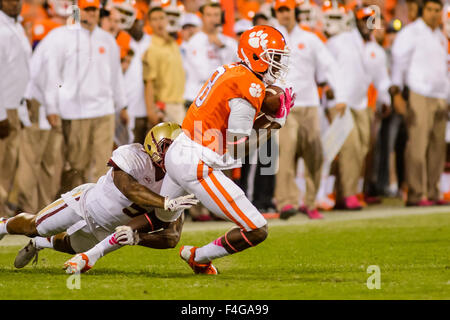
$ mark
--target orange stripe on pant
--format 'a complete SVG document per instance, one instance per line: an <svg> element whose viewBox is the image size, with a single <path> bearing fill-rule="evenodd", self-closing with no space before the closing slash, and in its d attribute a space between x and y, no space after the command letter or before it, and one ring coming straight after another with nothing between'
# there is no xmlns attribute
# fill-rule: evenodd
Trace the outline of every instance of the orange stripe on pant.
<svg viewBox="0 0 450 320"><path fill-rule="evenodd" d="M209 175L213 183L229 203L242 220L253 230L258 229L251 221L240 209L237 205L235 201L220 183L215 176L214 173L212 173Z"/></svg>
<svg viewBox="0 0 450 320"><path fill-rule="evenodd" d="M204 179L203 174L203 169L204 165L203 161L200 160L197 169L197 178L198 180L213 200L226 215L227 217L240 227L240 228L245 229L230 213L221 202L208 185ZM208 176L213 172L212 168L208 167Z"/></svg>

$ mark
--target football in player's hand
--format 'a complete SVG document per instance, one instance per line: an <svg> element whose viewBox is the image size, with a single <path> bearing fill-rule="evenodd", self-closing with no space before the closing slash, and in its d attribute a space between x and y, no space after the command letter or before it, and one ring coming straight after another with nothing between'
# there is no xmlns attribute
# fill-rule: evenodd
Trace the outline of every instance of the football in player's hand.
<svg viewBox="0 0 450 320"><path fill-rule="evenodd" d="M284 93L283 89L277 86L273 85L269 85L266 89L265 92L265 96L262 104L261 111L266 114L273 117L278 111L280 107L280 95Z"/></svg>
<svg viewBox="0 0 450 320"><path fill-rule="evenodd" d="M254 122L253 129L257 129L255 130L261 129L265 129L269 127L271 123L272 122L268 119L266 117L264 113L260 112L256 117L255 121Z"/></svg>

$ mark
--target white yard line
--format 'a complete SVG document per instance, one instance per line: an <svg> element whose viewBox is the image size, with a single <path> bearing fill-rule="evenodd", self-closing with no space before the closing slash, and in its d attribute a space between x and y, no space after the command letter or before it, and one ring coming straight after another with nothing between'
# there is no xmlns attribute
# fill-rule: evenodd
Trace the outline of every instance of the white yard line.
<svg viewBox="0 0 450 320"><path fill-rule="evenodd" d="M352 212L338 211L327 212L323 213L324 220L310 220L304 215L298 215L293 217L288 220L272 219L269 220L269 226L285 226L314 224L317 225L325 223L330 223L344 221L366 220L405 216L418 215L443 214L448 214L450 220L450 207L406 208L393 207L389 208L372 207L361 211ZM193 222L187 221L182 232L195 232L211 230L227 230L235 225L229 222ZM29 241L26 236L9 235L0 241L0 247L5 246L17 246L24 245Z"/></svg>

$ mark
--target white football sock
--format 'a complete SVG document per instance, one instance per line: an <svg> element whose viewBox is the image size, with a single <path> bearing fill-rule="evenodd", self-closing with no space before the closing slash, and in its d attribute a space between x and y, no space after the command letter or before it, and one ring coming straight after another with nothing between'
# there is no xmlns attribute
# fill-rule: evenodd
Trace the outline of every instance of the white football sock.
<svg viewBox="0 0 450 320"><path fill-rule="evenodd" d="M230 254L226 250L221 244L221 237L214 241L204 246L197 249L196 252L194 261L200 263L207 263L213 260L213 259L220 258L226 256Z"/></svg>
<svg viewBox="0 0 450 320"><path fill-rule="evenodd" d="M36 249L40 249L49 248L53 249L53 235L51 238L39 237L35 237L34 240L34 245Z"/></svg>
<svg viewBox="0 0 450 320"><path fill-rule="evenodd" d="M89 263L91 266L96 263L97 260L101 258L101 257L122 247L117 241L115 237L117 233L113 233L104 239L92 248L84 253L89 257Z"/></svg>
<svg viewBox="0 0 450 320"><path fill-rule="evenodd" d="M0 222L0 236L8 234L6 227L8 222L8 220L4 221L6 222Z"/></svg>

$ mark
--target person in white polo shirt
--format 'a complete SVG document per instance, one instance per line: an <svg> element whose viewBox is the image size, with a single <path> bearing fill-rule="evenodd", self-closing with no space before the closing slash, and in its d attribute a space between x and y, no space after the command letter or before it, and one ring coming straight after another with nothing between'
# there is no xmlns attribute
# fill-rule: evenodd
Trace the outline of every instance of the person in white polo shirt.
<svg viewBox="0 0 450 320"><path fill-rule="evenodd" d="M0 215L4 213L4 206L12 185L16 170L17 164L19 144L19 135L21 128L18 109L24 102L24 95L29 78L29 60L31 56L31 46L27 38L20 22L20 15L22 4L22 0L0 0L1 5L0 14L0 138L5 138L0 140Z"/></svg>
<svg viewBox="0 0 450 320"><path fill-rule="evenodd" d="M446 149L445 136L447 116L447 100L449 92L447 61L447 55L448 41L440 28L443 5L442 0L424 0L423 5L422 16L404 29L395 40L392 50L393 61L392 70L392 80L395 85L391 92L395 98L394 102L398 110L405 115L409 140L407 144L405 154L406 180L408 189L406 206L426 206L434 204L440 204L438 183L444 168ZM406 107L400 93L404 86L409 87L409 103Z"/></svg>
<svg viewBox="0 0 450 320"><path fill-rule="evenodd" d="M295 14L296 0L276 0L275 5L276 16L278 23L275 27L282 32L291 51L289 62L289 71L286 78L286 85L293 88L297 95L297 99L285 126L280 130L280 163L278 172L276 176L275 199L282 219L286 219L298 212L299 191L295 181L298 156L303 158L305 165L306 192L304 206L300 210L308 215L310 219L318 219L322 218L315 205L315 200L320 185L323 157L319 120L318 108L320 104L316 80L316 75L321 72L326 78L327 82L335 91L337 106L341 110L345 109L336 81L337 75L337 67L336 62L323 42L313 33L302 29L297 23Z"/></svg>
<svg viewBox="0 0 450 320"><path fill-rule="evenodd" d="M127 70L124 75L128 105L128 111L131 118L131 125L134 135L134 142L143 144L146 134L150 128L148 127L147 114L144 92L142 57L148 48L151 42L151 36L143 32L144 22L144 15L137 10L138 13L132 27L126 31L131 35L130 48L134 53L132 60Z"/></svg>
<svg viewBox="0 0 450 320"><path fill-rule="evenodd" d="M180 45L180 51L182 55L183 62L183 66L185 71L186 78L184 96L185 101L184 104L186 109L188 109L192 103L192 93L187 95L189 83L191 82L191 77L195 77L196 70L188 63L187 59L188 41L198 32L199 32L202 25L201 19L197 15L193 13L185 13L180 17L180 22L182 42Z"/></svg>
<svg viewBox="0 0 450 320"><path fill-rule="evenodd" d="M338 85L343 88L343 95L344 101L351 110L354 126L341 149L338 155L337 166L336 193L336 208L350 210L361 210L362 206L357 197L358 185L363 169L365 160L369 149L372 111L368 106L368 90L371 83L373 83L378 92L378 100L385 105L384 110L389 110L391 101L388 90L391 84L388 74L386 64L374 50L374 43L370 41L373 29L369 22L369 18L375 16L375 12L369 7L356 7L355 14L357 27L350 31L339 34L328 40L327 45L337 61L338 67ZM338 112L335 108L330 108L330 114L333 118L337 116Z"/></svg>
<svg viewBox="0 0 450 320"><path fill-rule="evenodd" d="M67 191L83 183L95 181L107 171L106 164L112 152L114 133L114 115L116 111L121 113L123 119L127 119L126 100L123 77L121 70L119 49L114 38L108 33L98 27L100 0L78 0L78 6L80 10L80 24L60 27L53 30L47 35L46 48L45 54L49 62L45 67L47 78L44 97L46 104L47 117L52 127L57 127L61 117L65 146L65 166L62 178L61 192Z"/></svg>
<svg viewBox="0 0 450 320"><path fill-rule="evenodd" d="M236 55L237 49L237 44L234 39L224 35L220 31L222 10L219 2L208 2L200 8L202 23L202 27L201 31L196 33L188 42L186 46L186 64L190 65L192 69L196 71L189 79L186 85L185 100L193 101L203 85L209 78L216 68L222 65L238 60Z"/></svg>
<svg viewBox="0 0 450 320"><path fill-rule="evenodd" d="M61 152L63 139L61 130L52 129L46 118L43 95L41 84L45 83L45 73L40 70L41 66L47 63L42 56L39 43L34 51L30 61L30 79L24 96L27 100L30 112L30 118L32 125L24 128L21 132L21 142L19 148L19 156L17 172L8 202L16 206L16 211L37 212L50 202L54 200L59 189L63 159Z"/></svg>

